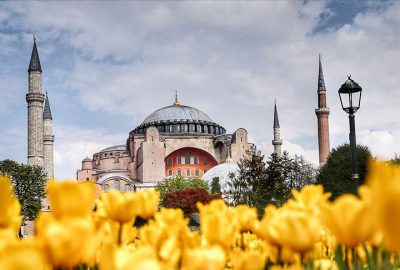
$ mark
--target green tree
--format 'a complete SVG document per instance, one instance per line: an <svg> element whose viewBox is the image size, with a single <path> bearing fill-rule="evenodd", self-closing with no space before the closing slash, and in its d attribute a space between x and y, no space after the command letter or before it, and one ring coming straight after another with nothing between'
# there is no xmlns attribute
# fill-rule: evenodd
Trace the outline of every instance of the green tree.
<svg viewBox="0 0 400 270"><path fill-rule="evenodd" d="M211 194L221 194L221 188L220 184L219 177L215 177L212 179L211 186Z"/></svg>
<svg viewBox="0 0 400 270"><path fill-rule="evenodd" d="M257 208L259 215L262 215L264 209L267 204L272 204L280 206L291 197L290 189L301 189L304 185L313 183L315 182L316 170L312 164L300 156L291 157L287 151L283 153L282 157L279 157L273 152L265 163L264 158L254 145L248 154L248 158L241 160L238 164L239 170L236 174L231 174L228 183L229 189L228 194L229 202L235 204L246 204Z"/></svg>
<svg viewBox="0 0 400 270"><path fill-rule="evenodd" d="M285 175L286 171L284 166L287 162L286 155L288 159L289 157L286 151L282 158L277 156L275 153L272 153L267 162L266 174L267 176L266 180L261 187L262 187L261 192L265 195L263 200L264 208L267 203L271 203L278 206L282 205L285 200L286 200L288 191L285 181Z"/></svg>
<svg viewBox="0 0 400 270"><path fill-rule="evenodd" d="M391 163L389 164L396 165L400 165L400 157L396 154L395 153L395 157L389 161Z"/></svg>
<svg viewBox="0 0 400 270"><path fill-rule="evenodd" d="M10 160L4 160L0 162L0 174L6 175L10 177L13 185L14 191L21 205L21 213L24 217L24 221L29 220L34 220L38 213L41 209L41 202L45 195L45 189L46 177L44 172L42 168L37 166L33 166L22 164L18 164L17 162Z"/></svg>
<svg viewBox="0 0 400 270"><path fill-rule="evenodd" d="M207 181L204 180L199 178L191 178L176 177L172 178L167 178L162 181L158 182L155 188L155 190L160 192L160 203L162 204L164 198L166 194L177 191L181 190L194 189L203 189L207 191L209 191L209 187Z"/></svg>
<svg viewBox="0 0 400 270"><path fill-rule="evenodd" d="M304 157L299 155L295 155L294 157L290 157L288 153L285 151L282 158L283 168L284 172L283 172L285 180L285 184L288 190L296 189L299 190L306 185L313 184L316 180L317 170L313 164L307 161Z"/></svg>
<svg viewBox="0 0 400 270"><path fill-rule="evenodd" d="M246 204L250 206L256 207L259 212L261 212L270 198L269 194L264 193L264 189L268 187L267 182L266 184L267 178L266 162L264 161L264 157L254 144L250 150L249 150L247 158L242 158L238 164L239 169L236 174L232 173L230 175L230 181L228 181L228 185L229 189L227 193L229 202L235 205L242 204Z"/></svg>
<svg viewBox="0 0 400 270"><path fill-rule="evenodd" d="M317 183L322 184L326 192L331 192L332 194L331 200L342 194L347 193L353 193L354 189L354 184L352 180L352 172L351 149L349 144L344 144L332 149L327 161L320 169L317 179ZM367 166L368 160L372 158L372 155L367 146L357 145L357 155L359 175L359 185L363 184L367 173Z"/></svg>

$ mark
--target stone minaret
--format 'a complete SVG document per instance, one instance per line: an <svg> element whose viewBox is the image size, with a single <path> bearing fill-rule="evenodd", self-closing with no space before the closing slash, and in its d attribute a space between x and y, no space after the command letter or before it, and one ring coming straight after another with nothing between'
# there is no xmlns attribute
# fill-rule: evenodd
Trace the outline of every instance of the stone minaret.
<svg viewBox="0 0 400 270"><path fill-rule="evenodd" d="M319 161L321 165L326 162L328 158L330 151L329 128L329 114L330 112L327 106L326 95L326 91L323 74L321 60L321 55L319 55L319 64L318 87L318 107L315 111L318 121L318 132L319 154Z"/></svg>
<svg viewBox="0 0 400 270"><path fill-rule="evenodd" d="M276 103L275 101L274 110L274 125L273 123L274 138L272 142L272 143L274 147L274 153L279 157L281 157L281 149L282 141L280 137L280 128L278 115Z"/></svg>
<svg viewBox="0 0 400 270"><path fill-rule="evenodd" d="M26 100L28 104L28 165L35 165L44 166L44 160L43 129L43 108L44 96L42 93L42 71L36 44L36 40L34 36L34 42L30 61L28 71L29 90L26 96Z"/></svg>
<svg viewBox="0 0 400 270"><path fill-rule="evenodd" d="M47 175L47 179L53 179L54 177L53 158L53 148L54 136L52 132L52 116L49 101L47 92L46 91L46 96L43 114L44 126L43 136L44 148L44 168Z"/></svg>

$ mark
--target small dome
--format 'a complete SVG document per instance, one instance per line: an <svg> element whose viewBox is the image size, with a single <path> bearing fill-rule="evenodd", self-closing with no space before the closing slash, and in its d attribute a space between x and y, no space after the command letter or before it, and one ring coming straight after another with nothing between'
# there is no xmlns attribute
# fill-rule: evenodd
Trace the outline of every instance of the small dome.
<svg viewBox="0 0 400 270"><path fill-rule="evenodd" d="M232 173L237 173L239 169L239 167L236 163L230 162L228 163L223 163L216 166L215 166L209 170L203 175L202 179L207 181L210 185L211 183L213 178L218 177L221 188L221 191L226 191L229 189L228 182L230 179L229 174Z"/></svg>
<svg viewBox="0 0 400 270"><path fill-rule="evenodd" d="M126 151L127 149L127 148L126 144L122 145L119 145L108 147L100 151L100 152L115 151L119 150L122 151Z"/></svg>
<svg viewBox="0 0 400 270"><path fill-rule="evenodd" d="M88 157L85 158L81 161L84 162L93 162L91 161L93 160Z"/></svg>

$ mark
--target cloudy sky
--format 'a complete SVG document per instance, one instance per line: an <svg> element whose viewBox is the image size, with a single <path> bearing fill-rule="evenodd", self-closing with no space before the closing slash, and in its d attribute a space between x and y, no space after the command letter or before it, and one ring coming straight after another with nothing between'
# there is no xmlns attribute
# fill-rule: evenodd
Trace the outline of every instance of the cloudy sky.
<svg viewBox="0 0 400 270"><path fill-rule="evenodd" d="M271 153L273 102L277 100L284 149L293 154L301 154L311 161L317 163L317 121L314 110L317 103L318 54L322 53L323 66L330 114L330 134L332 148L348 140L348 117L341 109L337 91L348 74L364 88L361 108L356 116L357 136L358 142L369 146L375 156L391 158L400 153L400 125L398 104L400 100L400 1L366 1L344 0L339 1L163 1L137 2L133 1L7 2L0 2L0 159L11 159L25 163L27 159L27 113L25 97L27 90L27 70L32 47L32 34L36 33L43 74L43 89L48 91L53 117L55 140L55 174L58 179L74 178L82 159L108 146L125 143L128 133L143 121L152 111L173 103L175 90L179 91L180 103L198 108L232 133L239 127L247 128L251 140L267 155Z"/></svg>

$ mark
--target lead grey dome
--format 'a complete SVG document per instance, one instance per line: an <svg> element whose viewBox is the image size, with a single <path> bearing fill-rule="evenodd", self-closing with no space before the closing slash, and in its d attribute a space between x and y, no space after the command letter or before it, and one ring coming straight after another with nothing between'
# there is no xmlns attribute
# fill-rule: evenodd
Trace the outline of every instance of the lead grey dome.
<svg viewBox="0 0 400 270"><path fill-rule="evenodd" d="M200 110L189 106L182 105L176 100L173 105L162 108L155 111L145 118L143 122L130 133L131 136L137 134L144 134L148 127L153 126L157 128L160 133L165 134L181 134L212 135L220 135L225 134L226 129L216 123L206 114Z"/></svg>
<svg viewBox="0 0 400 270"><path fill-rule="evenodd" d="M153 122L180 120L194 121L213 122L209 116L203 112L195 108L187 106L181 105L177 106L173 105L172 106L168 106L157 110L152 113L144 119L142 125Z"/></svg>
<svg viewBox="0 0 400 270"><path fill-rule="evenodd" d="M100 152L116 151L125 151L127 150L127 146L125 145L116 145L114 146L108 147L101 150Z"/></svg>

